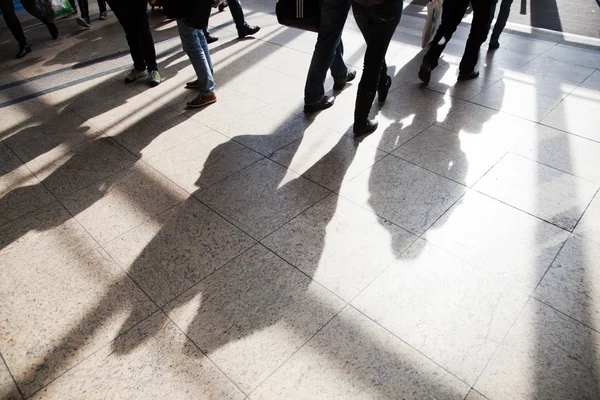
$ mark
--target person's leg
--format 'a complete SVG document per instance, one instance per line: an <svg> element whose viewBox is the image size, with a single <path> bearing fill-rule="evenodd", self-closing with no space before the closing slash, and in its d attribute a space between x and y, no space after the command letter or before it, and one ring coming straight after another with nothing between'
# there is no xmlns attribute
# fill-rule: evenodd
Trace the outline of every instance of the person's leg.
<svg viewBox="0 0 600 400"><path fill-rule="evenodd" d="M324 84L327 72L331 66L335 56L339 49L342 31L350 8L351 0L324 0L321 9L321 24L319 30L317 41L313 54L306 81L304 101L306 105L316 104L324 100ZM342 69L339 64L335 69Z"/></svg>
<svg viewBox="0 0 600 400"><path fill-rule="evenodd" d="M215 93L215 88L212 65L205 38L202 31L189 26L185 23L183 19L178 19L177 23L183 49L188 56L197 76L197 84L193 86L198 88L201 94L207 95Z"/></svg>
<svg viewBox="0 0 600 400"><path fill-rule="evenodd" d="M395 2L372 7L362 7L354 4L354 9L359 13L369 16L369 36L367 40L367 49L365 53L364 62L363 73L358 87L354 119L355 125L354 129L355 133L360 134L374 130L376 123L372 122L368 122L368 116L375 94L379 81L381 72L385 64L385 57L389 44L401 17L402 11L402 0L397 0Z"/></svg>
<svg viewBox="0 0 600 400"><path fill-rule="evenodd" d="M510 14L511 7L513 0L502 0L498 17L496 22L490 39L490 43L497 43L502 32L505 27Z"/></svg>
<svg viewBox="0 0 600 400"><path fill-rule="evenodd" d="M54 23L43 16L41 12L38 8L36 4L35 0L21 0L21 3L26 11L46 25L52 38L55 39L57 38L59 33L58 29Z"/></svg>
<svg viewBox="0 0 600 400"><path fill-rule="evenodd" d="M89 20L89 7L88 0L78 0L79 7L81 18L85 19L86 21Z"/></svg>
<svg viewBox="0 0 600 400"><path fill-rule="evenodd" d="M232 0L228 2L229 4L229 8L237 29L239 31L241 30L247 25L245 19L242 6L239 0Z"/></svg>
<svg viewBox="0 0 600 400"><path fill-rule="evenodd" d="M124 30L134 64L134 68L138 71L145 71L147 66L145 60L143 50L138 39L137 27L134 23L132 12L131 2L132 0L125 2L121 0L107 0L108 5L110 6Z"/></svg>
<svg viewBox="0 0 600 400"><path fill-rule="evenodd" d="M460 63L459 70L459 79L461 79L461 75L465 77L474 72L478 59L480 48L487 38L491 8L491 3L487 0L471 0L471 4L473 9L473 18L469 35L463 56ZM472 77L477 77L473 75Z"/></svg>
<svg viewBox="0 0 600 400"><path fill-rule="evenodd" d="M106 1L104 0L98 0L99 9L100 13L105 13L107 12Z"/></svg>
<svg viewBox="0 0 600 400"><path fill-rule="evenodd" d="M437 66L439 58L445 47L463 18L469 3L469 0L446 0L443 4L442 20L437 32L431 43L428 51L424 57L424 62L428 63L433 69Z"/></svg>
<svg viewBox="0 0 600 400"><path fill-rule="evenodd" d="M15 12L13 0L0 0L0 10L2 11L3 17L9 29L17 41L21 50L27 47L27 41L23 30L19 20ZM20 50L19 55L22 52Z"/></svg>
<svg viewBox="0 0 600 400"><path fill-rule="evenodd" d="M132 5L130 9L133 17L133 22L145 63L147 67L148 71L157 71L158 69L154 44L149 22L147 9L148 5L147 0L130 0Z"/></svg>
<svg viewBox="0 0 600 400"><path fill-rule="evenodd" d="M75 0L68 0L69 5L70 5L74 12L75 13L77 13L78 12L77 5Z"/></svg>

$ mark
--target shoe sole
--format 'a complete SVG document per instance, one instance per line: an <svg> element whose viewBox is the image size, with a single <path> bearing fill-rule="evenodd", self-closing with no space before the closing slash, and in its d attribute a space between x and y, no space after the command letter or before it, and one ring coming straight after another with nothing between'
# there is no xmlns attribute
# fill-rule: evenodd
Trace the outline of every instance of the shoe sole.
<svg viewBox="0 0 600 400"><path fill-rule="evenodd" d="M187 103L187 108L201 108L214 103L218 100L216 99L215 99L208 102L201 104L198 105Z"/></svg>
<svg viewBox="0 0 600 400"><path fill-rule="evenodd" d="M141 78L147 77L149 75L147 74L143 75L142 75L134 79L131 79L125 78L125 83L132 83Z"/></svg>

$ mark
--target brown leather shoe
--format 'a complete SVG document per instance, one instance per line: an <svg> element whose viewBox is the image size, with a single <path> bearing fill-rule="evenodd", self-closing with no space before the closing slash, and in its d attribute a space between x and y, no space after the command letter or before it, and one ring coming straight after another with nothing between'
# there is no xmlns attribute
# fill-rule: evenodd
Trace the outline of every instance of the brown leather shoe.
<svg viewBox="0 0 600 400"><path fill-rule="evenodd" d="M200 94L195 98L191 101L187 103L187 108L199 108L204 107L217 101L217 97L215 93L214 93L206 95Z"/></svg>

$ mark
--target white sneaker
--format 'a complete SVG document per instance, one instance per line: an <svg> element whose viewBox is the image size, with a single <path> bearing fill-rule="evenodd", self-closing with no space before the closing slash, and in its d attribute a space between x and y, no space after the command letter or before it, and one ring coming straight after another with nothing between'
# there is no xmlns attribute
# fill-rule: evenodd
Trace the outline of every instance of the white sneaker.
<svg viewBox="0 0 600 400"><path fill-rule="evenodd" d="M149 72L148 81L151 87L154 87L160 84L161 83L161 79L160 75L157 70L153 70Z"/></svg>
<svg viewBox="0 0 600 400"><path fill-rule="evenodd" d="M148 73L146 70L142 71L136 70L138 69L133 68L127 75L124 82L129 83L133 82L138 79L144 77L148 75Z"/></svg>

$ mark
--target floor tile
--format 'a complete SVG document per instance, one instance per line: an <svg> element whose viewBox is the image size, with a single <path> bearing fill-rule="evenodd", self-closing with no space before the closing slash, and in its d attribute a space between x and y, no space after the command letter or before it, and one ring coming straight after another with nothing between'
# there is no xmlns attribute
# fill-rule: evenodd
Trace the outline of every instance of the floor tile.
<svg viewBox="0 0 600 400"><path fill-rule="evenodd" d="M147 160L149 164L189 193L203 190L224 179L236 172L263 158L263 156L232 140L214 131L209 131Z"/></svg>
<svg viewBox="0 0 600 400"><path fill-rule="evenodd" d="M401 398L421 399L425 398L462 399L466 396L469 387L373 322L352 308L347 308L335 318L306 345L254 392L250 396L253 400L278 398L295 399L330 399Z"/></svg>
<svg viewBox="0 0 600 400"><path fill-rule="evenodd" d="M560 103L560 99L547 96L537 92L535 84L530 82L522 82L508 78L504 78L473 98L471 102L536 122L540 121L545 116L555 107Z"/></svg>
<svg viewBox="0 0 600 400"><path fill-rule="evenodd" d="M82 190L64 198L62 202L67 209L98 242L105 243L182 201L188 197L187 193L143 162L139 161L127 170L96 183Z"/></svg>
<svg viewBox="0 0 600 400"><path fill-rule="evenodd" d="M82 255L96 248L97 244L91 237L58 202L54 202L18 219L0 227L0 269L3 278L0 282L0 287L5 293L22 284L28 279L20 273L69 263L75 261Z"/></svg>
<svg viewBox="0 0 600 400"><path fill-rule="evenodd" d="M183 203L163 213L105 245L106 250L157 304L162 306L253 245L255 241L246 235L191 197Z"/></svg>
<svg viewBox="0 0 600 400"><path fill-rule="evenodd" d="M3 142L0 142L0 225L6 223L54 201L55 199L50 193L31 172L11 151Z"/></svg>
<svg viewBox="0 0 600 400"><path fill-rule="evenodd" d="M389 93L384 107L389 108L401 113L404 116L414 115L415 119L428 122L443 121L449 113L464 104L464 101L447 95L444 95L435 91L424 88L420 85L416 84L407 84Z"/></svg>
<svg viewBox="0 0 600 400"><path fill-rule="evenodd" d="M5 400L18 400L22 399L22 398L9 372L4 363L0 359L0 397Z"/></svg>
<svg viewBox="0 0 600 400"><path fill-rule="evenodd" d="M168 315L205 354L246 393L253 390L299 348L342 308L345 303L263 247L258 245L245 253L185 294L169 307Z"/></svg>
<svg viewBox="0 0 600 400"><path fill-rule="evenodd" d="M427 85L429 89L455 97L464 100L469 100L486 89L499 80L505 75L502 69L493 64L487 66L479 65L480 75L478 79L466 81L458 81L457 77L459 73L459 65L452 65L449 67L435 72L436 78ZM413 75L416 77L418 72L418 67ZM421 62L419 59L419 68Z"/></svg>
<svg viewBox="0 0 600 400"><path fill-rule="evenodd" d="M600 194L596 193L595 197L590 204L578 224L574 232L576 234L600 244Z"/></svg>
<svg viewBox="0 0 600 400"><path fill-rule="evenodd" d="M535 126L533 122L472 103L468 103L448 115L445 121L436 123L440 126L466 136L471 136L476 140L486 145L501 149L509 149L515 145L522 137L533 130Z"/></svg>
<svg viewBox="0 0 600 400"><path fill-rule="evenodd" d="M590 68L585 66L579 65L571 59L556 59L548 56L548 54L557 51L555 47L547 53L527 63L520 71L535 76L535 80L544 80L548 78L553 78L562 83L573 83L577 85L587 79L594 71L597 67Z"/></svg>
<svg viewBox="0 0 600 400"><path fill-rule="evenodd" d="M469 265L439 248L420 239L357 297L352 304L368 316L446 369L470 385L474 384L528 299L526 294L499 283L489 275Z"/></svg>
<svg viewBox="0 0 600 400"><path fill-rule="evenodd" d="M332 194L291 221L262 241L264 245L342 298L349 301L363 289L417 238L385 220L344 199Z"/></svg>
<svg viewBox="0 0 600 400"><path fill-rule="evenodd" d="M478 182L474 185L474 189L567 230L572 231L600 186L593 183L517 155L509 153Z"/></svg>
<svg viewBox="0 0 600 400"><path fill-rule="evenodd" d="M471 264L492 274L529 293L534 290L568 236L568 232L476 192L470 191L429 229L423 237Z"/></svg>
<svg viewBox="0 0 600 400"><path fill-rule="evenodd" d="M600 123L600 116L597 111L598 105L598 100L585 98L577 94L572 94L566 98L541 121L542 124L587 138L600 143L600 130L597 129Z"/></svg>
<svg viewBox="0 0 600 400"><path fill-rule="evenodd" d="M595 332L545 305L532 299L515 324L475 386L476 390L491 400L511 398L578 399L594 399L600 396L598 365L600 361L597 350L600 334Z"/></svg>
<svg viewBox="0 0 600 400"><path fill-rule="evenodd" d="M28 280L8 291L4 291L0 312L3 323L3 334L0 338L1 351L26 397L30 395L106 344L120 333L125 331L150 314L155 307L124 273L105 253L94 251L73 262L43 269L22 271L18 273Z"/></svg>
<svg viewBox="0 0 600 400"><path fill-rule="evenodd" d="M26 163L28 167L56 197L62 198L125 169L138 160L135 156L109 138L103 137L68 149L57 149Z"/></svg>
<svg viewBox="0 0 600 400"><path fill-rule="evenodd" d="M174 398L181 399L215 398L224 399L244 399L243 395L183 334L183 333L160 312L155 314L80 364L34 396L35 400L48 399L57 399L133 398L154 399Z"/></svg>
<svg viewBox="0 0 600 400"><path fill-rule="evenodd" d="M600 56L597 51L576 48L572 46L560 44L548 50L545 54L544 52L544 57L564 62L567 60L574 65L587 67L590 68L600 68Z"/></svg>
<svg viewBox="0 0 600 400"><path fill-rule="evenodd" d="M536 290L534 295L541 301L570 316L582 323L600 332L600 308L598 302L593 299L598 299L600 292L600 271L596 268L600 255L600 245L578 236L571 236L559 253L552 265Z"/></svg>
<svg viewBox="0 0 600 400"><path fill-rule="evenodd" d="M300 138L312 129L318 128L306 119L297 116L293 114L287 115L281 113L277 105L263 107L249 115L242 117L235 121L217 128L217 131L254 150L263 155L268 155L294 141Z"/></svg>
<svg viewBox="0 0 600 400"><path fill-rule="evenodd" d="M465 400L487 400L485 397L476 391L472 389L471 389L468 394Z"/></svg>
<svg viewBox="0 0 600 400"><path fill-rule="evenodd" d="M24 128L33 125L41 123L59 114L61 110L57 107L53 106L49 95L43 95L32 99L7 106L1 107L0 120L0 126L2 126L2 131L0 131L0 139L4 140L14 134L19 132Z"/></svg>
<svg viewBox="0 0 600 400"><path fill-rule="evenodd" d="M413 233L421 234L455 202L465 192L465 187L415 165L402 160L394 156L388 156L341 187L339 195L370 209L381 217L391 221Z"/></svg>
<svg viewBox="0 0 600 400"><path fill-rule="evenodd" d="M579 177L600 184L600 151L600 143L542 125L537 125L533 132L527 134L511 151L527 158Z"/></svg>
<svg viewBox="0 0 600 400"><path fill-rule="evenodd" d="M343 182L351 179L384 157L386 153L366 144L362 144L354 139L339 133L323 128L307 134L301 139L275 152L270 158L274 161L307 178L331 190L336 190Z"/></svg>
<svg viewBox="0 0 600 400"><path fill-rule="evenodd" d="M321 187L267 159L263 159L241 171L201 192L196 195L199 199L224 216L247 233L257 239L263 238L327 195L329 191Z"/></svg>
<svg viewBox="0 0 600 400"><path fill-rule="evenodd" d="M478 180L507 152L503 149L486 145L478 135L456 133L437 126L432 126L421 133L408 142L396 149L393 154L403 159L465 185L471 186Z"/></svg>

